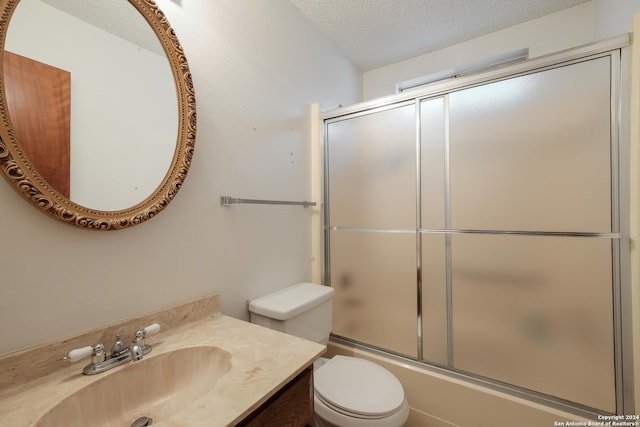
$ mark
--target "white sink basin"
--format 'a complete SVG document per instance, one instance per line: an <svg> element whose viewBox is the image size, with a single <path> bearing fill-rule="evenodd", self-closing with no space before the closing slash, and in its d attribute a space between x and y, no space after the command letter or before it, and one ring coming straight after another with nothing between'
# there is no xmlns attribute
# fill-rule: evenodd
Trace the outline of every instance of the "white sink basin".
<svg viewBox="0 0 640 427"><path fill-rule="evenodd" d="M103 377L70 395L61 401L38 420L35 427L84 426L96 427L114 425L129 427L137 420L143 417L151 417L154 423L162 424L163 419L172 418L176 413L193 406L193 402L213 388L218 380L231 369L231 354L220 348L212 346L200 346L181 349L154 356L153 352L140 361L130 363L111 372L103 373Z"/></svg>

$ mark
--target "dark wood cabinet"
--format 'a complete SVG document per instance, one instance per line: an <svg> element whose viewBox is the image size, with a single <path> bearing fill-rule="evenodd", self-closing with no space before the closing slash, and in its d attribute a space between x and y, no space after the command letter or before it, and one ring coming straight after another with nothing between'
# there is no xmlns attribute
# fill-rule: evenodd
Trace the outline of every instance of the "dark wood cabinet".
<svg viewBox="0 0 640 427"><path fill-rule="evenodd" d="M313 398L313 366L310 366L281 389L266 402L241 422L237 425L244 427L296 427L313 426L313 417L314 413Z"/></svg>

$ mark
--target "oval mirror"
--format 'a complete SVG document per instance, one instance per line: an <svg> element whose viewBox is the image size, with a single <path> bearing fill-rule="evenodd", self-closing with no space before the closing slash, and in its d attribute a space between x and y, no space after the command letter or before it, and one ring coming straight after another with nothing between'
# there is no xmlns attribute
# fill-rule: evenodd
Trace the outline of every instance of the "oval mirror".
<svg viewBox="0 0 640 427"><path fill-rule="evenodd" d="M148 220L166 207L181 187L191 162L195 140L195 96L187 62L179 42L164 15L152 0L121 0L108 2L92 0L0 0L3 13L0 19L0 39L3 76L0 97L0 114L4 122L0 134L0 167L5 177L21 195L41 210L66 223L90 229L109 230L125 228Z"/></svg>

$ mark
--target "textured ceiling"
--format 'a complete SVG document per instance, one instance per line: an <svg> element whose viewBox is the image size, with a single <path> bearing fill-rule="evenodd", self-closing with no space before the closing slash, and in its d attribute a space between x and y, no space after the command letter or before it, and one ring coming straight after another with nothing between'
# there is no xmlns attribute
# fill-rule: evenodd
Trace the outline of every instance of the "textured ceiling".
<svg viewBox="0 0 640 427"><path fill-rule="evenodd" d="M290 0L315 26L331 40L363 71L369 70L433 51L580 4L590 0Z"/></svg>

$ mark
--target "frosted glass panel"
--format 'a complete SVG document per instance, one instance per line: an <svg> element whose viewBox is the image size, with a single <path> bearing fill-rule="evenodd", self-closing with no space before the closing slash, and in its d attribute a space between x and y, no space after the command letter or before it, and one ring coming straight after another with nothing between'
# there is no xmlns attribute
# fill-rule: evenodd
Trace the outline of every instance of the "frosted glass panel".
<svg viewBox="0 0 640 427"><path fill-rule="evenodd" d="M452 239L452 255L453 355L455 368L555 396L605 411L615 412L613 319L611 242L607 239L524 236L455 235Z"/></svg>
<svg viewBox="0 0 640 427"><path fill-rule="evenodd" d="M328 136L329 193L330 213L329 223L333 226L344 226L372 228L410 229L415 228L416 218L416 147L415 105L395 108L329 124L327 128Z"/></svg>
<svg viewBox="0 0 640 427"><path fill-rule="evenodd" d="M422 314L423 336L423 359L441 365L446 365L448 361L447 354L447 307L446 284L446 247L445 236L441 234L422 234Z"/></svg>
<svg viewBox="0 0 640 427"><path fill-rule="evenodd" d="M461 229L567 231L604 232L611 231L610 166L610 59L606 57L452 93L450 97L450 150L451 214L452 227Z"/></svg>
<svg viewBox="0 0 640 427"><path fill-rule="evenodd" d="M421 152L421 211L422 217L421 228L439 229L445 228L445 137L444 114L444 103L443 98L438 98L421 102L420 106Z"/></svg>
<svg viewBox="0 0 640 427"><path fill-rule="evenodd" d="M331 231L331 284L335 291L333 303L333 333L413 357L417 357L417 330L416 239L415 234L366 232Z"/></svg>
<svg viewBox="0 0 640 427"><path fill-rule="evenodd" d="M327 224L329 249L327 263L329 282L334 289L333 334L366 344L480 378L533 391L605 413L614 413L625 404L616 400L614 330L614 273L613 240L600 236L570 237L571 232L612 233L613 215L625 207L613 207L612 190L617 171L612 169L612 155L619 156L617 143L612 143L612 128L617 112L611 109L611 57L605 56L437 95L431 99L414 98L414 104L361 111L348 118L334 118L327 122ZM499 233L504 230L536 233Z"/></svg>

